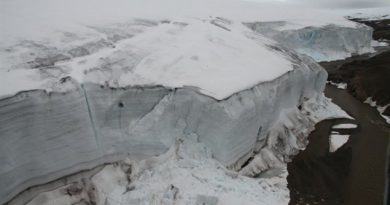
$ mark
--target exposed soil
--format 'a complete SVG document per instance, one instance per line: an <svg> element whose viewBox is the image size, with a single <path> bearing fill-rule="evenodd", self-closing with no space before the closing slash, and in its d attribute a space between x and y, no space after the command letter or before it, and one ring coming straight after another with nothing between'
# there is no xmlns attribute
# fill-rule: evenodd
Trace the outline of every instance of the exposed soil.
<svg viewBox="0 0 390 205"><path fill-rule="evenodd" d="M338 83L343 82L347 83L347 90L356 98L361 101L365 101L368 97L372 97L379 105L384 106L390 103L390 51L386 51L382 53L367 59L357 60L341 65L338 69L334 70L331 69L329 64L326 66L329 74L328 80Z"/></svg>
<svg viewBox="0 0 390 205"><path fill-rule="evenodd" d="M378 49L378 52L371 54L367 54L359 56L355 56L344 60L329 62L324 62L320 63L328 72L329 76L328 79L333 82L340 83L347 83L347 89L354 97L363 102L370 96L378 105L383 106L390 104L390 47L383 47ZM379 39L390 42L390 19L369 21L358 19L351 19L351 20L365 24L374 28L373 38L379 41ZM382 113L385 115L390 116L390 106Z"/></svg>
<svg viewBox="0 0 390 205"><path fill-rule="evenodd" d="M377 20L369 20L354 18L348 19L359 23L362 23L373 28L374 30L373 35L373 39L378 40L384 40L382 39L390 40L390 17L389 15L389 19Z"/></svg>
<svg viewBox="0 0 390 205"><path fill-rule="evenodd" d="M291 198L290 205L322 204L333 205L345 204L346 186L347 177L350 171L350 166L352 158L352 148L348 145L344 146L333 153L329 153L329 138L331 127L338 122L342 122L344 120L327 120L321 122L316 125L316 129L310 134L309 139L310 143L305 151L299 153L288 166L288 170L289 174L288 179L288 186L290 190L290 196Z"/></svg>
<svg viewBox="0 0 390 205"><path fill-rule="evenodd" d="M390 134L390 126L381 118L376 109L361 103L371 96L381 107L390 103L390 47L379 47L376 52L353 57L343 60L319 63L328 71L330 81L338 83L347 83L347 90L341 90L329 85L325 91L326 96L331 98L338 105L355 118L359 127L347 134L351 134L349 141L334 153L329 153L329 137L332 125L350 121L346 119L338 119L322 121L316 125L316 130L311 133L309 137L310 142L306 150L299 153L288 166L288 183L291 198L290 205L322 204L327 205L381 205L386 204L386 195L390 194L388 190L390 173L389 160ZM357 22L363 23L374 28L373 39L390 42L390 19L370 21L359 19L350 19ZM390 116L390 105L383 114Z"/></svg>
<svg viewBox="0 0 390 205"><path fill-rule="evenodd" d="M327 205L383 205L385 201L386 174L388 158L388 153L390 138L390 127L378 113L376 109L357 100L345 90L338 89L329 85L325 91L326 96L332 98L334 102L345 110L357 120L352 121L360 126L356 129L350 130L344 130L341 134L351 134L349 141L334 153L329 153L329 137L332 125L344 122L350 122L350 120L344 119L327 120L321 122L316 125L316 130L311 133L309 137L310 142L307 148L298 154L288 166L289 175L287 179L291 198L290 205L322 204Z"/></svg>

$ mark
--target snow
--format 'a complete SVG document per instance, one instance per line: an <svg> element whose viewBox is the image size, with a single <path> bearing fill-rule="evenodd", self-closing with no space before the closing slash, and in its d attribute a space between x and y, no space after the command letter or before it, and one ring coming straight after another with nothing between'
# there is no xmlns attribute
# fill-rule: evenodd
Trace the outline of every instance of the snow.
<svg viewBox="0 0 390 205"><path fill-rule="evenodd" d="M46 76L42 79L55 82L64 77L70 77L80 83L91 82L102 84L108 82L110 86L115 87L158 85L174 88L187 86L198 88L200 92L220 100L242 90L250 88L261 82L270 81L293 69L291 61L285 54L273 51L266 46L276 44L263 37L249 31L239 23L225 23L221 21L218 26L213 24L216 19L210 19L206 21L194 19L188 22L186 27L172 23L161 24L152 28L145 29L143 33L115 44L115 48L104 48L93 54L68 60L55 62L53 69L41 68L32 70L28 67L23 70L41 77L42 70L49 72L57 69L59 74ZM54 85L49 83L43 84L40 78L21 78L13 72L23 73L21 66L3 73L0 78L1 82L9 81L17 84L22 80L26 82L14 87L2 86L0 90L0 95L11 95L20 90L39 89L53 90ZM2 70L14 67L23 62L10 61L13 65L2 64ZM231 31L222 29L219 25L226 27Z"/></svg>
<svg viewBox="0 0 390 205"><path fill-rule="evenodd" d="M291 62L281 54L276 53L267 49L263 45L270 42L260 37L253 35L256 41L247 38L241 30L245 30L239 25L224 25L232 31L227 31L211 24L208 22L196 21L185 27L173 40L169 32L173 32L177 29L175 25L162 26L162 31L154 30L138 38L133 38L126 47L136 48L142 51L154 51L142 59L134 69L132 73L121 74L118 82L121 87L128 85L130 81L134 85L146 85L150 84L163 85L166 87L174 87L192 86L200 89L201 92L220 100L244 89L248 89L261 82L273 80L288 71L292 70ZM159 44L156 46L152 43L156 41L156 34L159 34ZM126 48L121 47L121 51L126 52ZM260 56L260 60L254 60ZM260 43L260 47L255 45ZM138 42L142 43L140 46Z"/></svg>
<svg viewBox="0 0 390 205"><path fill-rule="evenodd" d="M390 45L386 42L377 41L373 40L371 45L374 47L383 47L388 46Z"/></svg>
<svg viewBox="0 0 390 205"><path fill-rule="evenodd" d="M332 134L341 134L337 131L332 130L331 133Z"/></svg>
<svg viewBox="0 0 390 205"><path fill-rule="evenodd" d="M243 22L248 21L260 20L265 21L276 21L287 20L302 27L309 26L320 26L332 23L347 26L355 26L355 24L344 19L339 15L329 15L329 11L316 10L285 5L268 3L261 3L223 0L166 0L162 1L156 0L131 0L133 1L119 0L108 1L100 0L72 0L68 1L56 0L37 0L32 3L27 0L2 0L0 5L1 11L0 30L2 30L2 43L8 42L16 38L34 40L30 38L50 37L45 32L51 31L51 34L55 29L72 31L82 29L80 25L103 24L127 20L133 18L162 19L167 18L171 20L176 20L184 18L206 18L210 16L219 16ZM311 15L314 11L317 15ZM92 5L94 9L90 9Z"/></svg>
<svg viewBox="0 0 390 205"><path fill-rule="evenodd" d="M342 14L342 13L349 18L357 18L367 20L374 20L389 19L390 17L390 7L373 7L375 8L370 8L352 9L348 9L334 10L335 13Z"/></svg>
<svg viewBox="0 0 390 205"><path fill-rule="evenodd" d="M327 83L328 83L335 86L340 89L344 89L344 91L347 87L347 83L336 83L331 81L327 81Z"/></svg>
<svg viewBox="0 0 390 205"><path fill-rule="evenodd" d="M330 152L334 152L336 151L345 144L348 140L350 136L351 135L349 135L331 134L329 138L329 150Z"/></svg>
<svg viewBox="0 0 390 205"><path fill-rule="evenodd" d="M357 125L356 124L352 124L344 123L346 124L341 124L335 125L331 128L335 129L352 129L357 128Z"/></svg>
<svg viewBox="0 0 390 205"><path fill-rule="evenodd" d="M43 86L45 82L40 80L40 76L35 72L32 70L16 70L10 71L4 70L0 70L0 81L2 85L0 88L0 93L7 95L8 94L12 93L12 94L25 90L32 90L37 89L43 87ZM32 80L32 79L36 79L37 80Z"/></svg>
<svg viewBox="0 0 390 205"><path fill-rule="evenodd" d="M103 170L91 177L90 183L95 187L95 198L91 199L84 195L84 190L78 195L71 197L65 194L61 195L59 190L64 189L63 187L58 189L40 194L27 205L38 205L59 204L64 198L68 198L68 202L76 201L74 199L89 201L94 200L94 204L103 205L107 202L114 205L119 204L213 204L224 204L228 205L241 204L262 204L266 205L283 204L288 204L289 200L289 192L287 188L287 182L285 173L268 178L251 178L240 175L228 169L211 157L211 152L202 144L187 138L179 138L175 144L169 151L164 154L157 157L139 161L126 160L117 164L112 164L105 166ZM125 172L123 164L130 168L130 172ZM44 202L40 201L41 198L49 199Z"/></svg>
<svg viewBox="0 0 390 205"><path fill-rule="evenodd" d="M385 120L389 125L390 123L390 117L383 114L383 113L387 108L388 106L389 108L390 104L383 106L381 106L377 105L376 101L374 101L373 102L372 97L369 97L363 102L368 104L372 107L376 107L379 113Z"/></svg>
<svg viewBox="0 0 390 205"><path fill-rule="evenodd" d="M248 27L255 31L264 35L278 42L295 50L300 53L307 55L311 57L318 62L325 61L329 61L348 58L354 54L361 54L371 52L375 52L371 45L373 28L357 23L355 27L346 27L332 24L319 27L310 26L302 28L296 28L288 22L274 21L276 22L263 22L247 23Z"/></svg>
<svg viewBox="0 0 390 205"><path fill-rule="evenodd" d="M142 204L148 204L152 201L158 202L164 199L165 191L171 184L179 190L174 201L178 204L191 204L201 196L208 196L215 197L219 204L237 204L237 202L244 204L287 204L289 200L289 192L287 188L286 175L275 176L269 179L258 179L245 177L226 169L216 161L211 158L211 153L207 152L207 148L197 143L184 141L177 150L173 148L166 154L170 157L163 156L159 159L156 159L157 163L146 171L143 168L141 172L136 172L137 177L134 184L135 190L123 197L126 201L138 200ZM175 154L171 153L177 151Z"/></svg>
<svg viewBox="0 0 390 205"><path fill-rule="evenodd" d="M0 96L4 97L13 95L19 91L38 89L57 92L70 89L61 89L61 78L71 77L78 84L89 82L108 84L113 87L160 85L173 88L182 87L192 87L219 100L239 91L250 88L261 82L270 81L293 69L292 61L282 53L269 49L269 45L277 45L271 40L249 31L241 23L261 21L288 21L289 28L299 29L309 26L319 27L332 24L342 27L357 28L356 24L346 20L340 15L329 15L329 12L289 6L285 8L278 4L214 0L210 1L178 0L159 1L155 0L132 0L99 1L85 0L78 1L38 0L33 3L23 0L7 1L0 1L0 28L1 32L0 45L0 73L0 82L12 82L0 87ZM80 49L76 57L70 52L80 48L84 49L84 55ZM110 67L107 71L103 66Z"/></svg>
<svg viewBox="0 0 390 205"><path fill-rule="evenodd" d="M327 98L322 94L324 96L320 96L321 100L311 99L306 102L305 103L305 108L312 111L309 111L314 113L314 116L310 116L317 122L319 122L326 119L343 118L348 119L355 119L352 117L338 106L332 102L332 99L328 98Z"/></svg>

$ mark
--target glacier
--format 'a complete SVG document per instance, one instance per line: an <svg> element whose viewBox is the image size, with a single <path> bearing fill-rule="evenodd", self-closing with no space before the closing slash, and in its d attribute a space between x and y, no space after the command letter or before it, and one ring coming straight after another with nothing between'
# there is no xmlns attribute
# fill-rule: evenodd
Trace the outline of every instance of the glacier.
<svg viewBox="0 0 390 205"><path fill-rule="evenodd" d="M232 198L209 196L202 191L202 187L226 187L221 190L236 196L244 194L252 195L259 190L264 193L258 197L268 197L264 204L288 203L285 165L298 151L305 148L308 134L321 119L349 116L323 95L327 74L315 61L338 52L345 54L364 51L370 30L339 17L325 18L326 14L320 12L314 19L296 19L302 15L302 10L292 9L277 15L257 4L226 1L222 8L219 1L210 1L206 10L199 2L175 1L116 1L106 10L104 2L86 0L73 10L74 4L61 1L49 4L44 0L39 0L29 9L20 6L21 1L2 2L3 15L15 23L11 25L5 18L0 18L1 39L0 44L0 160L0 203L21 204L43 204L42 198L48 199L45 203L67 203L85 200L120 200L157 202L163 200L179 200L175 196L184 197L180 203L228 201L235 202ZM166 173L178 173L176 180L181 181L180 174L195 174L190 166L195 166L198 171L211 174L203 179L214 183L200 183L192 196L186 183L170 185L167 181L153 189L157 182L164 179ZM282 34L304 39L300 42L271 38L260 28L270 22L283 22L292 18L293 29ZM72 174L76 174L87 189L94 187L106 191L88 193L76 187L76 198L69 199L63 193L63 186L68 187ZM328 44L329 38L317 40L310 49L304 41L328 30L336 32L332 37L339 45L330 44L327 53L315 53L310 57L307 49L317 50ZM130 194L137 192L137 197L122 198L118 193L128 189ZM134 166L138 174L129 176L122 167ZM93 4L99 5L96 9L97 16L85 8ZM345 40L345 34L361 38L365 41ZM130 179L146 186L127 187ZM272 177L253 178L269 172ZM145 196L151 192L156 193L154 200ZM239 185L243 190L231 190L233 185ZM248 204L260 199L248 197ZM162 170L162 174L148 177L148 173L158 173ZM161 10L150 9L150 2ZM193 176L187 183L195 182L198 178ZM32 13L30 21L22 17ZM170 14L179 7L178 14ZM81 173L92 171L87 177ZM64 11L73 11L71 17ZM219 177L228 181L224 185ZM247 11L244 15L237 8ZM187 148L194 153L185 153ZM113 183L118 178L119 184Z"/></svg>
<svg viewBox="0 0 390 205"><path fill-rule="evenodd" d="M117 205L125 203L138 204L223 204L233 205L241 203L250 204L289 204L289 192L286 179L287 171L284 163L279 161L279 157L273 155L280 153L275 149L292 148L294 143L280 144L275 146L272 142L280 140L292 140L305 145L305 132L308 132L317 121L332 117L347 117L349 116L321 95L304 102L301 109L289 112L289 120L283 120L284 127L279 136L267 137L268 145L263 146L249 165L243 168L238 172L227 168L213 157L211 150L201 142L196 134L181 135L175 138L174 142L167 152L161 155L140 160L128 159L104 165L57 180L39 187L39 193L25 192L8 204L19 204L38 205L79 203L84 204L92 203L97 205L110 204ZM257 168L265 163L267 167L262 170L255 170L255 172L248 172L249 168L253 170L255 164ZM295 125L303 126L303 129L297 129L293 132L285 133L286 129L293 130ZM268 169L268 173L264 175L264 169ZM263 176L252 176L256 173Z"/></svg>
<svg viewBox="0 0 390 205"><path fill-rule="evenodd" d="M264 145L267 135L283 109L297 108L300 104L322 92L325 84L326 72L316 64L312 63L313 68L302 62L302 67L297 66L293 71L271 82L264 82L253 88L235 94L225 100L219 101L189 88L169 89L161 87L120 89L91 84L84 84L77 90L65 93L49 93L40 90L23 92L15 96L1 100L0 131L3 143L1 145L1 186L2 196L12 195L30 186L54 179L81 169L104 162L119 155L145 158L164 153L172 144L177 136L194 133L213 152L213 156L226 166L239 166L246 160L244 156L249 155L255 148ZM16 192L11 194L11 190Z"/></svg>
<svg viewBox="0 0 390 205"><path fill-rule="evenodd" d="M256 163L251 163L239 172L250 176L274 167L270 163L280 166L288 161L289 157L305 147L307 135L319 119L304 110L311 98L317 107L323 102L327 102L322 93L326 79L326 72L309 58L296 58L301 61L293 70L270 82L264 82L250 89L244 90L223 100L218 100L190 88L169 89L162 87L138 87L116 88L93 84L83 84L76 90L65 93L48 93L42 90L22 92L14 96L0 100L1 107L0 116L2 143L0 148L1 154L1 194L5 200L31 186L44 183L75 172L128 157L135 159L143 159L163 154L173 145L177 136L196 135L199 142L208 147L213 155L221 164L234 170L239 170L246 161L257 153L267 153L271 160L262 168ZM309 108L313 110L324 110L329 113L329 117L336 117L339 112L333 113L329 111L329 105L325 104L322 108Z"/></svg>
<svg viewBox="0 0 390 205"><path fill-rule="evenodd" d="M241 203L250 204L287 204L289 200L285 177L263 178L254 179L241 176L227 169L211 157L211 153L202 143L196 142L196 138L188 136L184 138L178 138L174 145L162 155L137 162L127 160L107 165L91 173L84 173L84 181L73 177L68 185L58 187L53 184L52 189L42 193L26 204L31 205L40 205L55 204L60 205L69 203L91 203L99 205L106 204L118 205L123 204L208 204L212 205L221 204L237 204Z"/></svg>
<svg viewBox="0 0 390 205"><path fill-rule="evenodd" d="M358 24L354 27L345 27L332 24L321 27L308 26L303 28L295 26L295 24L283 21L278 21L274 22L262 22L246 23L247 26L253 30L260 33L281 43L286 46L291 48L302 54L308 55L318 62L323 61L329 61L343 59L349 57L374 51L371 45L372 41L373 30L372 28L362 24Z"/></svg>

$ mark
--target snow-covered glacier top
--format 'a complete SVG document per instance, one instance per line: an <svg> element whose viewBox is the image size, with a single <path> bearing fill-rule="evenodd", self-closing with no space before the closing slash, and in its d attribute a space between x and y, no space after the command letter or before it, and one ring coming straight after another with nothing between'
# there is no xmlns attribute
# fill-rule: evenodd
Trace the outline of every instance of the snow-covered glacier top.
<svg viewBox="0 0 390 205"><path fill-rule="evenodd" d="M248 29L241 23L260 21L289 21L288 27L323 26L331 23L353 28L356 24L343 19L341 15L329 15L322 11L287 7L271 4L261 4L249 2L215 0L209 1L180 0L134 0L130 1L118 0L111 1L95 0L62 1L56 0L38 0L33 2L25 0L2 0L0 7L0 96L12 95L19 91L35 89L44 89L50 91L65 91L73 88L77 83L92 82L115 87L160 85L173 88L189 86L217 99L223 99L238 91L252 87L261 82L272 80L293 69L293 60L280 49L275 49L277 43Z"/></svg>
<svg viewBox="0 0 390 205"><path fill-rule="evenodd" d="M343 15L348 17L349 18L356 18L368 20L374 20L389 19L390 17L390 6L386 6L388 7L382 7L366 8L347 10L346 9L340 10L336 10L332 11L339 14L337 15L343 14Z"/></svg>
<svg viewBox="0 0 390 205"><path fill-rule="evenodd" d="M14 56L14 52L6 52L1 55L10 55L2 65L0 81L3 85L0 93L12 93L19 90L38 89L59 90L70 87L64 83L68 78L80 82L88 82L106 84L112 87L121 87L138 85L143 86L161 85L173 88L187 86L193 87L203 93L218 99L222 99L240 90L252 87L260 82L272 80L292 69L291 61L280 52L275 52L270 46L275 43L254 33L242 25L224 20L210 18L202 20L196 19L184 22L134 22L135 27L140 27L140 34L135 34L117 42L97 38L90 42L77 44L63 48L56 47L50 52L50 48L44 49L42 57L35 57L18 62L20 56ZM15 52L24 52L25 47L32 46L28 51L41 49L25 41L25 45L14 47ZM152 25L138 25L143 23ZM102 48L90 48L102 46ZM132 29L132 25L127 25ZM12 65L7 67L3 65Z"/></svg>

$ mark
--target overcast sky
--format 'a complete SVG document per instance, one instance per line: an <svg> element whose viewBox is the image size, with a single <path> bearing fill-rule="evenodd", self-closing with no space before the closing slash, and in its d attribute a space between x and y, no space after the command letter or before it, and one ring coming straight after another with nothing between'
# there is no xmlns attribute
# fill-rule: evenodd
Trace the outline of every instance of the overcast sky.
<svg viewBox="0 0 390 205"><path fill-rule="evenodd" d="M390 6L390 0L249 0L252 1L268 1L283 2L296 3L308 5L316 7L340 8L360 8L375 7Z"/></svg>

